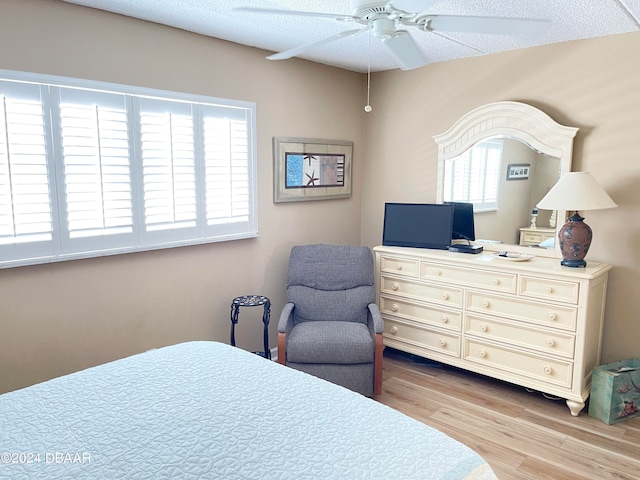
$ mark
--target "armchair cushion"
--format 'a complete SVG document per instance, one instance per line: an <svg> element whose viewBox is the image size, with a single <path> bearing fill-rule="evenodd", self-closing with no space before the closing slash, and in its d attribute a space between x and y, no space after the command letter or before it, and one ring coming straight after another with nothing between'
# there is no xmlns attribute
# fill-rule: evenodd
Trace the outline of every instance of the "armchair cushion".
<svg viewBox="0 0 640 480"><path fill-rule="evenodd" d="M366 324L343 321L327 321L323 322L303 322L296 325L288 336L287 343L287 361L297 363L344 364L370 363L374 361L374 340L371 333Z"/></svg>

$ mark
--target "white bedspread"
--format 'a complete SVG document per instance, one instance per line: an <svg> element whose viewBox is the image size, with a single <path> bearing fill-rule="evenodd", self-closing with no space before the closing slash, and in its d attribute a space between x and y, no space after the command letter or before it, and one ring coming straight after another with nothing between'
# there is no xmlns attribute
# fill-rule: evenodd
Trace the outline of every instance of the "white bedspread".
<svg viewBox="0 0 640 480"><path fill-rule="evenodd" d="M227 345L211 342L190 342L147 352L0 396L0 479L114 479L298 479L381 479L388 480L413 479L495 479L494 474L482 458L461 443L390 408L342 388Z"/></svg>

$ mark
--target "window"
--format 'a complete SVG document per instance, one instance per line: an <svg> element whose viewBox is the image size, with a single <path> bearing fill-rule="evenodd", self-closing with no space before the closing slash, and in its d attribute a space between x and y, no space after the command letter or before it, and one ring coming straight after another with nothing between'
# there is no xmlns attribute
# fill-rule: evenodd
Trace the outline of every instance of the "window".
<svg viewBox="0 0 640 480"><path fill-rule="evenodd" d="M477 144L459 156L445 162L444 183L444 200L470 203L474 203L474 211L481 211L496 210L498 202L498 189L502 156L502 140L490 140Z"/></svg>
<svg viewBox="0 0 640 480"><path fill-rule="evenodd" d="M254 139L255 135L255 104L56 77L0 71L0 266L4 267L252 237L257 236L257 223Z"/></svg>

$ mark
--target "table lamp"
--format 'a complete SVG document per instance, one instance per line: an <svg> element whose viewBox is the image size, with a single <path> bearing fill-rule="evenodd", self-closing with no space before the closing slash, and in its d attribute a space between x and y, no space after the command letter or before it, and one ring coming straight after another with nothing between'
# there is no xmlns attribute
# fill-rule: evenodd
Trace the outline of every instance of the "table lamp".
<svg viewBox="0 0 640 480"><path fill-rule="evenodd" d="M617 206L605 191L597 182L589 172L570 172L563 175L555 185L542 199L537 205L538 208L548 210L563 210L574 213L562 227L559 232L558 239L563 258L561 265L569 267L586 267L585 257L589 249L592 239L592 229L584 222L584 218L578 214L578 210L588 210L612 208Z"/></svg>

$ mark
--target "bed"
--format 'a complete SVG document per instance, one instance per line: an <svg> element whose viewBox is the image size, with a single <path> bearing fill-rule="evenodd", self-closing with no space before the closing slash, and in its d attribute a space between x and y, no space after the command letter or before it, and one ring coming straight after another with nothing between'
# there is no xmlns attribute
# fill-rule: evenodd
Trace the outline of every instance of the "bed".
<svg viewBox="0 0 640 480"><path fill-rule="evenodd" d="M75 373L0 396L0 478L23 479L243 479L364 479L487 480L496 478L491 469L479 455L461 443L374 400L239 349L215 342L189 342L153 350Z"/></svg>

